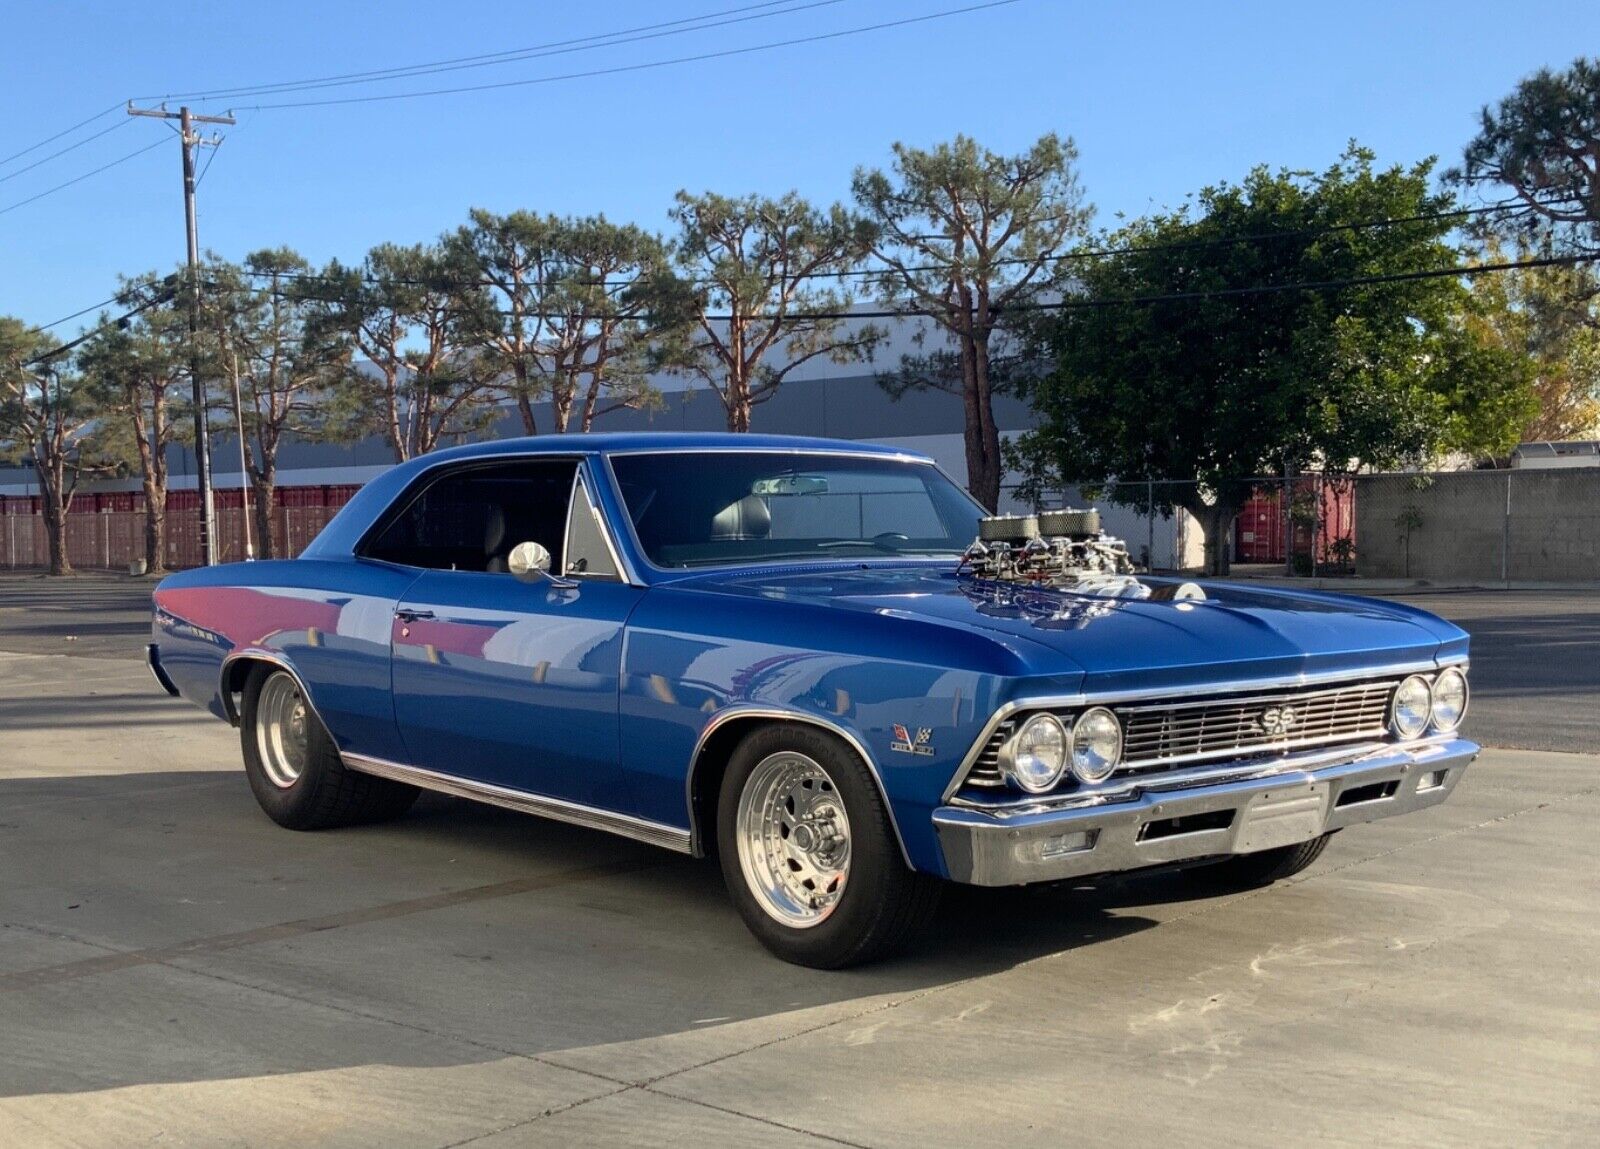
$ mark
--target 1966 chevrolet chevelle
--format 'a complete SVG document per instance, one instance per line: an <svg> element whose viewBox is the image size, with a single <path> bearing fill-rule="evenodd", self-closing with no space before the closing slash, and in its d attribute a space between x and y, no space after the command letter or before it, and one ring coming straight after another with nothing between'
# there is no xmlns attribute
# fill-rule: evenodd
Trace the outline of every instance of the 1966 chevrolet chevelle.
<svg viewBox="0 0 1600 1149"><path fill-rule="evenodd" d="M835 968L886 955L929 916L946 880L990 886L1047 882L1167 865L1216 885L1261 885L1308 867L1337 829L1443 802L1479 749L1455 734L1467 706L1467 636L1455 626L1406 605L1137 575L1092 510L989 517L926 458L862 444L748 435L599 435L505 441L439 452L396 467L364 487L299 558L184 571L157 587L150 663L160 683L239 727L248 781L269 817L301 831L396 817L429 788L718 858L733 902L755 935L782 959Z"/></svg>

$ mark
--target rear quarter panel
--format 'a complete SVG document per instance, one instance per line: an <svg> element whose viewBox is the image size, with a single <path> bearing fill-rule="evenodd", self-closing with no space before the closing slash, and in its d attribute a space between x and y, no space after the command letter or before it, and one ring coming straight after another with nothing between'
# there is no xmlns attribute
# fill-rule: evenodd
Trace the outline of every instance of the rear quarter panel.
<svg viewBox="0 0 1600 1149"><path fill-rule="evenodd" d="M223 565L178 573L166 578L154 592L153 641L159 645L162 664L181 694L221 718L229 716L222 688L222 665L231 653L266 651L291 666L302 680L313 704L342 750L395 759L401 757L390 689L389 646L394 607L416 574L372 562L302 559Z"/></svg>

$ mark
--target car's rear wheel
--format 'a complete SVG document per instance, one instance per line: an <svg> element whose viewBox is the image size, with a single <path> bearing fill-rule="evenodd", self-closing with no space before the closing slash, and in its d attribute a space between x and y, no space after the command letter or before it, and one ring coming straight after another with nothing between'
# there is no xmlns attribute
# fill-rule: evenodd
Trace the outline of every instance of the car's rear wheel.
<svg viewBox="0 0 1600 1149"><path fill-rule="evenodd" d="M295 830L313 830L389 819L407 811L419 794L415 787L348 770L342 762L336 747L293 675L277 667L262 664L252 668L244 686L240 716L241 745L249 784L261 808L278 824Z"/></svg>
<svg viewBox="0 0 1600 1149"><path fill-rule="evenodd" d="M857 756L825 732L792 724L777 724L754 731L736 748L722 782L717 808L718 856L732 900L752 932L770 951L787 961L816 968L840 968L879 959L904 946L934 912L942 886L938 880L911 870L905 863L877 785Z"/></svg>
<svg viewBox="0 0 1600 1149"><path fill-rule="evenodd" d="M1235 890L1262 887L1304 871L1320 857L1332 836L1331 832L1302 843L1231 857L1221 861L1192 867L1183 871L1186 878L1195 885L1216 890Z"/></svg>

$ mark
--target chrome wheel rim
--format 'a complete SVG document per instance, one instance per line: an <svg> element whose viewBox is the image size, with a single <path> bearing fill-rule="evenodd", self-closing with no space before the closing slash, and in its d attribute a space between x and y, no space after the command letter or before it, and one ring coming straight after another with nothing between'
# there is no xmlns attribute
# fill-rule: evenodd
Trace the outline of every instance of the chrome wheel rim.
<svg viewBox="0 0 1600 1149"><path fill-rule="evenodd" d="M757 764L741 791L735 821L738 857L747 886L768 915L785 925L797 928L812 928L828 918L837 907L848 878L851 848L850 828L843 801L828 773L814 760L798 752L784 751L770 755Z"/></svg>
<svg viewBox="0 0 1600 1149"><path fill-rule="evenodd" d="M263 686L257 701L255 726L259 760L269 781L282 790L292 787L302 775L308 758L310 710L297 682L287 673L280 671L274 673Z"/></svg>

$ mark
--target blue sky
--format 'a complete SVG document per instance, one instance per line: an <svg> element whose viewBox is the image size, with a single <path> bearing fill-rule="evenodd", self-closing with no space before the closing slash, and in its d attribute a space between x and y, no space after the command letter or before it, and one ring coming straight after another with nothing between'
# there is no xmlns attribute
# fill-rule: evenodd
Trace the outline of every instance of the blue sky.
<svg viewBox="0 0 1600 1149"><path fill-rule="evenodd" d="M1322 168L1355 136L1386 161L1455 160L1482 104L1498 99L1529 71L1600 51L1600 4L1570 2L1115 3L1022 0L1009 6L800 46L641 71L424 99L318 108L243 110L264 97L232 100L241 110L200 189L201 244L234 259L261 246L292 245L313 260L356 259L377 241L424 241L464 220L469 207L604 214L662 229L677 188L778 193L793 188L821 202L845 196L856 164L886 164L893 140L927 145L964 131L997 150L1018 150L1049 129L1076 139L1083 183L1103 222L1179 201L1208 182L1239 178L1253 163ZM750 0L618 0L608 3L225 2L142 5L11 0L0 55L6 115L0 129L1 157L128 97L294 80L521 48L747 6ZM0 312L43 324L111 295L118 274L173 267L184 255L177 143L159 121L134 120L28 173L17 170L124 117L121 112L0 168ZM840 0L808 10L642 42L309 97L515 80L718 51L955 9L981 0ZM171 143L11 212L6 207L165 136Z"/></svg>

